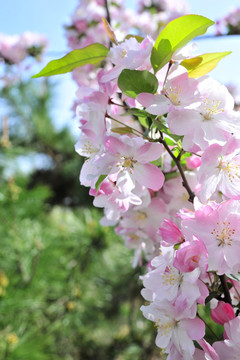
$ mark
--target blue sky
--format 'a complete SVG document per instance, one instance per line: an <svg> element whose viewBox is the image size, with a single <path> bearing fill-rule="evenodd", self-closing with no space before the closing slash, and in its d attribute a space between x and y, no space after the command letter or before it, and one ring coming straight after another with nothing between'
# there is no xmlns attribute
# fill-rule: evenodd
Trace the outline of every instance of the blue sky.
<svg viewBox="0 0 240 360"><path fill-rule="evenodd" d="M73 11L77 4L77 0L43 0L39 1L29 0L9 0L1 2L0 23L0 32L11 34L21 33L25 31L30 31L39 32L47 35L50 43L49 50L49 55L44 57L44 61L47 62L55 58L61 57L67 50L64 34L63 25L68 23L69 16ZM240 57L240 36L232 36L232 37L212 39L198 41L199 47L199 53L225 51L232 51L233 53L222 61L218 66L211 74L214 78L224 83L232 83L240 78L239 55ZM70 110L73 101L76 88L71 79L69 74L55 77L59 84L56 97L54 115L56 119L56 124L60 126L64 124L72 122L72 114ZM240 6L239 0L189 0L191 12L196 14L203 15L213 20L215 20L223 16L229 11L231 7ZM135 2L134 0L125 1L129 6L133 7ZM39 70L44 66L41 63Z"/></svg>

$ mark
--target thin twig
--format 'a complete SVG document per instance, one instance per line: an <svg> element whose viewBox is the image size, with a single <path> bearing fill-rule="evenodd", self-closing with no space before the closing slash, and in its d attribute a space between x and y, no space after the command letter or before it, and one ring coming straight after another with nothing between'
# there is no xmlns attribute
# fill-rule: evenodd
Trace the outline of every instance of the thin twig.
<svg viewBox="0 0 240 360"><path fill-rule="evenodd" d="M225 274L221 275L219 277L223 290L224 294L224 298L225 302L230 303L228 304L232 304L231 298L229 290L227 283L227 280Z"/></svg>
<svg viewBox="0 0 240 360"><path fill-rule="evenodd" d="M181 165L180 159L174 155L163 137L162 131L161 133L160 131L161 137L159 140L160 143L162 143L164 147L167 151L171 157L174 161L179 171L182 178L182 183L188 193L189 197L188 201L189 200L192 204L195 196L195 195L187 181L184 171Z"/></svg>
<svg viewBox="0 0 240 360"><path fill-rule="evenodd" d="M106 16L107 14L106 18L110 26L111 24L111 20L108 4L108 0L104 0L105 7L106 11Z"/></svg>

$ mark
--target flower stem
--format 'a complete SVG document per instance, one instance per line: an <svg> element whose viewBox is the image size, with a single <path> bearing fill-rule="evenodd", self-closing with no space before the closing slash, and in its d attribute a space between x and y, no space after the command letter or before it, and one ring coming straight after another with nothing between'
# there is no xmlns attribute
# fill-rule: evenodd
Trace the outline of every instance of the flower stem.
<svg viewBox="0 0 240 360"><path fill-rule="evenodd" d="M106 12L106 18L109 24L110 26L111 24L111 20L108 4L108 0L104 0Z"/></svg>
<svg viewBox="0 0 240 360"><path fill-rule="evenodd" d="M189 197L189 199L188 199L192 204L195 196L195 195L187 181L184 171L181 165L180 157L179 156L177 157L173 154L171 150L167 144L163 136L162 132L160 132L161 136L161 137L159 140L159 142L163 144L164 147L167 151L171 157L174 161L179 171L182 178L182 183L188 193Z"/></svg>
<svg viewBox="0 0 240 360"><path fill-rule="evenodd" d="M229 290L227 283L227 280L225 274L221 275L219 275L219 277L223 290L224 294L224 298L225 302L226 302L230 304L232 304L231 299L230 293Z"/></svg>

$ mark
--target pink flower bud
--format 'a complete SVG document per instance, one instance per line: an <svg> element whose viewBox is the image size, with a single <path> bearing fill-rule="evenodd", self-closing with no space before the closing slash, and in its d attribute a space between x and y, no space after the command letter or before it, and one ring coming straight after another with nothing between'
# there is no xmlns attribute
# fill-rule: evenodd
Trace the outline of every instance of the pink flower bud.
<svg viewBox="0 0 240 360"><path fill-rule="evenodd" d="M187 158L186 163L187 167L190 169L194 169L198 168L201 164L201 157L198 156L193 154L193 155Z"/></svg>
<svg viewBox="0 0 240 360"><path fill-rule="evenodd" d="M179 249L175 252L175 256L173 265L181 272L190 272L199 267L203 273L206 271L208 266L208 256L206 248L203 242L200 240L194 237L192 241L187 241L180 245Z"/></svg>
<svg viewBox="0 0 240 360"><path fill-rule="evenodd" d="M180 243L184 241L184 236L181 231L175 223L170 220L165 218L161 225L161 226L158 231L158 235L159 235L162 237L162 241L163 240L161 244L164 246L169 246Z"/></svg>
<svg viewBox="0 0 240 360"><path fill-rule="evenodd" d="M217 305L214 309L211 309L211 317L216 324L224 325L224 323L234 319L235 317L234 310L232 306L228 303L226 303L223 301L219 301Z"/></svg>

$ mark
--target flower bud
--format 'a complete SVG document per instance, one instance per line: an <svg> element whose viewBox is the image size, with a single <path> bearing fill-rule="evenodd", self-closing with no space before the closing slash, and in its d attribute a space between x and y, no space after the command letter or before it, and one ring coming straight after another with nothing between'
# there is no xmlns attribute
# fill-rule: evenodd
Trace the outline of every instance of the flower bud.
<svg viewBox="0 0 240 360"><path fill-rule="evenodd" d="M184 236L181 231L175 223L170 220L165 218L161 225L161 226L158 231L158 236L159 234L162 238L162 245L165 246L169 246L180 243L184 241Z"/></svg>
<svg viewBox="0 0 240 360"><path fill-rule="evenodd" d="M227 322L234 319L235 317L234 310L232 306L228 303L226 303L223 301L219 301L217 305L214 309L211 309L211 316L212 320L218 324L223 325Z"/></svg>

